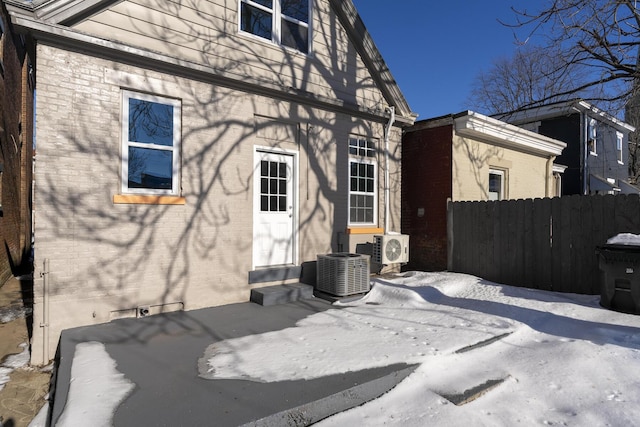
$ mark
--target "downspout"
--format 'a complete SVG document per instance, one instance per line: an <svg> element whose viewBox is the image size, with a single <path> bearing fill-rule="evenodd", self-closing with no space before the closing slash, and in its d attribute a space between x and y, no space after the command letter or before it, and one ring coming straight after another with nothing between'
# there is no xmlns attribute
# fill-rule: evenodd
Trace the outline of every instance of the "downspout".
<svg viewBox="0 0 640 427"><path fill-rule="evenodd" d="M395 121L395 107L391 105L388 109L390 115L389 120L386 126L385 131L385 166L384 189L385 212L384 215L384 232L386 235L389 231L390 188L389 185L389 142L391 129Z"/></svg>
<svg viewBox="0 0 640 427"><path fill-rule="evenodd" d="M47 363L49 360L49 277L49 259L45 258L43 265L43 270L41 274L43 278L43 320L40 325L43 329L43 363Z"/></svg>

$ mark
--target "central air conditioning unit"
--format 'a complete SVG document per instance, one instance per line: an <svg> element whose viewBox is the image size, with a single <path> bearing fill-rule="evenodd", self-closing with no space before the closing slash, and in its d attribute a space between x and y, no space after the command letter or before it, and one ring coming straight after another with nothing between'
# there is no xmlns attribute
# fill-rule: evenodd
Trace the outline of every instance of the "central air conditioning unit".
<svg viewBox="0 0 640 427"><path fill-rule="evenodd" d="M376 235L373 247L373 262L384 265L399 263L407 263L409 260L409 235L397 234L388 234L384 235Z"/></svg>
<svg viewBox="0 0 640 427"><path fill-rule="evenodd" d="M329 294L337 296L344 296L365 293L370 290L370 255L347 253L331 253L333 254L317 255L317 278L316 289Z"/></svg>

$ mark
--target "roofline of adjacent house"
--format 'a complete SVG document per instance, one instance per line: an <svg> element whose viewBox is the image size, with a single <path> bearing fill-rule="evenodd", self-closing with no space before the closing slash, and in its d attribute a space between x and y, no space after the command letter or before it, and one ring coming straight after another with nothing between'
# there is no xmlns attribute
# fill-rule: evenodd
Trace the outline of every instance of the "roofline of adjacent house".
<svg viewBox="0 0 640 427"><path fill-rule="evenodd" d="M196 79L247 92L255 93L275 98L299 103L328 110L357 116L362 118L379 122L388 122L389 114L383 109L369 109L337 99L320 96L300 89L269 83L248 77L241 80L227 72L174 57L81 33L62 25L46 23L26 15L11 12L11 18L14 26L30 33L38 40L56 46L85 51L89 46L92 54L126 62L144 68L149 68L152 63L155 69ZM414 123L414 118L396 115L396 126L408 126Z"/></svg>
<svg viewBox="0 0 640 427"><path fill-rule="evenodd" d="M631 132L635 131L635 127L611 115L587 102L582 99L574 99L566 101L561 101L536 107L529 108L524 110L507 113L498 114L493 116L512 123L522 124L570 114L577 112L582 113L590 112L595 115L610 123L615 127L622 131Z"/></svg>
<svg viewBox="0 0 640 427"><path fill-rule="evenodd" d="M464 111L452 116L456 133L465 136L470 136L480 139L488 140L495 144L509 148L516 149L543 155L553 155L558 156L566 146L566 143L519 127L494 118L490 117L471 111Z"/></svg>
<svg viewBox="0 0 640 427"><path fill-rule="evenodd" d="M414 125L409 128L405 129L405 132L408 133L419 131L424 129L428 129L440 127L448 125L453 125L453 114L446 114L448 115L439 116L431 118L425 119L420 120L415 122Z"/></svg>

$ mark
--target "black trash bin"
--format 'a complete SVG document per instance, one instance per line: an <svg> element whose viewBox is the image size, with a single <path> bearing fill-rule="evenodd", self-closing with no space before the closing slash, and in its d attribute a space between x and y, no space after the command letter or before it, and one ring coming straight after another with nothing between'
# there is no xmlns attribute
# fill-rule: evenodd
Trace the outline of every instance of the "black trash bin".
<svg viewBox="0 0 640 427"><path fill-rule="evenodd" d="M617 311L636 314L640 314L640 246L634 245L607 244L596 248L596 252L599 256L599 267L601 274L601 298L600 303L603 307Z"/></svg>

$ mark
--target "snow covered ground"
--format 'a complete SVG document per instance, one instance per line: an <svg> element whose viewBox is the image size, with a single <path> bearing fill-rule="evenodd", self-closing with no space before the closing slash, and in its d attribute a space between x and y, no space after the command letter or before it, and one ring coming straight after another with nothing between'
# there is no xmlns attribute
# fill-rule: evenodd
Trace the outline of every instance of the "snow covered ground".
<svg viewBox="0 0 640 427"><path fill-rule="evenodd" d="M373 401L322 421L321 426L367 425L440 426L513 425L635 425L640 416L640 317L608 310L599 306L599 297L538 291L495 284L464 274L410 272L385 280L376 280L370 293L363 298L306 318L292 328L213 343L205 350L200 361L191 361L205 378L239 378L265 382L312 378L398 363L418 364L417 369L390 392ZM78 350L74 362L73 382L63 420L65 425L81 425L86 409L103 407L107 426L112 412L134 385L120 374L99 343L89 343ZM103 366L100 382L89 380L96 372L96 366Z"/></svg>

